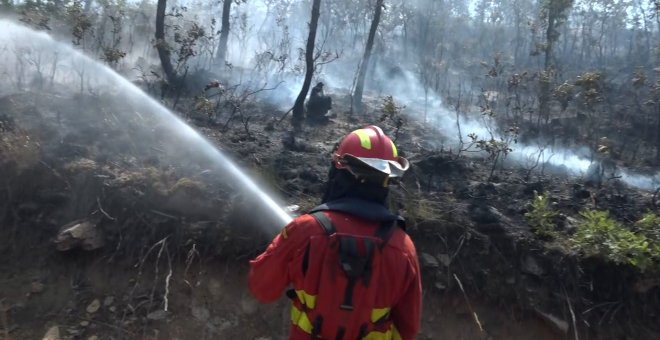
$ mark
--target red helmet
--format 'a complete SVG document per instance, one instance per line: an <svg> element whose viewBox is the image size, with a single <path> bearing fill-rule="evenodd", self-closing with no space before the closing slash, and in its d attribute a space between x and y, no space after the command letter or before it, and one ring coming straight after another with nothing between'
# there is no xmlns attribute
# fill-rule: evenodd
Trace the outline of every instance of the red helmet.
<svg viewBox="0 0 660 340"><path fill-rule="evenodd" d="M344 138L335 152L333 156L333 160L337 169L346 169L355 175L361 177L369 177L373 176L389 178L400 177L409 167L409 162L404 158L399 156L396 147L391 139L383 133L382 129L376 126L371 125L364 128L353 131Z"/></svg>

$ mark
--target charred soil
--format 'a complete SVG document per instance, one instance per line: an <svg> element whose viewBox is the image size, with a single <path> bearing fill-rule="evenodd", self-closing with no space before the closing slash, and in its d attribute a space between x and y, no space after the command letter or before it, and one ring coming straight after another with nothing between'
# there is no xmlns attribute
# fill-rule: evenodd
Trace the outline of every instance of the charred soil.
<svg viewBox="0 0 660 340"><path fill-rule="evenodd" d="M0 275L0 335L8 339L38 339L49 335L54 339L284 339L289 320L286 299L272 305L259 305L250 297L246 287L247 261L263 250L271 236L254 210L258 203L218 169L207 167L186 145L173 143L146 111L127 116L119 98L86 95L61 95L25 93L0 97ZM660 277L653 271L643 274L629 266L612 264L600 258L586 258L560 242L535 235L524 218L535 192L550 192L562 232L571 233L575 228L574 217L586 207L608 209L618 221L637 221L646 211L658 208L655 195L615 185L591 189L578 179L559 175L526 176L526 170L510 167L491 176L488 159L464 157L426 144L437 132L410 119L402 125L381 117L372 101L371 114L353 117L342 110L346 104L337 99L334 114L325 121L307 125L302 132L292 136L286 123L276 123L283 113L256 102L250 104L251 119L242 126L188 118L205 137L233 159L263 186L303 212L318 203L334 145L346 132L376 122L385 128L413 164L410 172L392 192L392 202L408 219L408 231L415 241L423 270L425 288L422 339L563 339L567 338L648 339L660 337Z"/></svg>

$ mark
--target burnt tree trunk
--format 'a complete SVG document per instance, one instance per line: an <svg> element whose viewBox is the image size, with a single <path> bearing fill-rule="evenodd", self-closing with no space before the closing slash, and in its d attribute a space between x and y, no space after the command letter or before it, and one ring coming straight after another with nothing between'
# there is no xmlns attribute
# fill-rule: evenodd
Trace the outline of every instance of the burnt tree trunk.
<svg viewBox="0 0 660 340"><path fill-rule="evenodd" d="M362 112L362 101L364 85L367 72L372 51L376 32L378 27L382 10L384 0L377 0L373 20L372 20L367 42L365 47L365 51L359 68L359 72L352 98L352 103L356 108L358 112Z"/></svg>
<svg viewBox="0 0 660 340"><path fill-rule="evenodd" d="M295 102L292 112L292 122L295 130L299 130L302 124L304 117L304 103L315 71L314 58L315 39L320 12L320 0L313 0L313 4L312 6L310 28L306 46L305 58L306 66L306 72L304 82L301 90Z"/></svg>
<svg viewBox="0 0 660 340"><path fill-rule="evenodd" d="M220 37L218 46L215 57L218 62L223 63L225 62L227 49L228 39L230 28L230 11L233 0L223 0L222 21L221 26Z"/></svg>
<svg viewBox="0 0 660 340"><path fill-rule="evenodd" d="M170 52L169 47L165 41L164 27L166 4L167 0L158 0L157 6L155 38L156 38L156 46L161 64L167 80L170 85L174 85L176 82L176 75L170 59Z"/></svg>
<svg viewBox="0 0 660 340"><path fill-rule="evenodd" d="M660 164L660 133L657 132L660 131L660 103L656 103L656 110L658 122L657 121L656 138L656 164Z"/></svg>

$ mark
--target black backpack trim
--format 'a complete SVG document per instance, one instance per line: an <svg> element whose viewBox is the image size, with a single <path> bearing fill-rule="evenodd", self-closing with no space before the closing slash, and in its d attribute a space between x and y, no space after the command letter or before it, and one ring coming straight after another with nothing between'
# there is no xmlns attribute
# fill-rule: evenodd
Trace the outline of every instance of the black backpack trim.
<svg viewBox="0 0 660 340"><path fill-rule="evenodd" d="M365 219L380 222L393 221L397 221L399 227L404 230L406 229L405 220L402 216L391 213L386 207L381 204L357 198L345 197L332 201L326 202L312 209L309 213L311 214L318 211L334 211L346 213Z"/></svg>

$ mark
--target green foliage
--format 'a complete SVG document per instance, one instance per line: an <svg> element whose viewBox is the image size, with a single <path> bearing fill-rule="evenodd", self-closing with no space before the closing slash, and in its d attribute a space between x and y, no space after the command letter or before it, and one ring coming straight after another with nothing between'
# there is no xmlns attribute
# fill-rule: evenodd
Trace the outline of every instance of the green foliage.
<svg viewBox="0 0 660 340"><path fill-rule="evenodd" d="M126 52L123 51L119 49L110 47L108 47L103 49L103 55L102 59L111 65L116 65L120 60L126 56Z"/></svg>
<svg viewBox="0 0 660 340"><path fill-rule="evenodd" d="M539 194L535 191L531 204L532 206L530 211L525 214L525 216L529 224L537 235L545 237L557 237L556 222L557 212L551 209L549 194Z"/></svg>
<svg viewBox="0 0 660 340"><path fill-rule="evenodd" d="M654 248L654 254L657 259L660 260L660 217L653 213L647 213L640 220L635 223L635 226L638 232L645 235L649 240Z"/></svg>
<svg viewBox="0 0 660 340"><path fill-rule="evenodd" d="M185 30L178 26L174 26L174 41L179 45L179 49L177 51L177 66L180 67L185 64L188 59L198 54L197 45L201 39L206 38L206 33L203 27L193 21L189 28Z"/></svg>
<svg viewBox="0 0 660 340"><path fill-rule="evenodd" d="M585 105L589 108L593 109L594 105L598 103L603 101L602 92L603 85L604 81L604 77L601 73L595 72L587 72L578 76L574 84L580 88L580 95Z"/></svg>
<svg viewBox="0 0 660 340"><path fill-rule="evenodd" d="M71 5L67 7L66 14L69 22L72 26L72 34L74 38L73 44L77 45L81 45L84 41L86 34L92 30L92 22L90 17L84 12L82 2L80 1L74 1Z"/></svg>
<svg viewBox="0 0 660 340"><path fill-rule="evenodd" d="M391 95L384 98L380 109L381 113L380 121L382 122L386 120L393 120L398 117L401 111L401 107L397 105L393 97Z"/></svg>
<svg viewBox="0 0 660 340"><path fill-rule="evenodd" d="M395 129L393 141L396 142L398 138L400 129L402 128L405 122L401 114L402 107L398 106L395 101L391 95L384 98L380 109L381 115L379 121L387 124Z"/></svg>
<svg viewBox="0 0 660 340"><path fill-rule="evenodd" d="M556 100L560 102L563 112L567 109L568 105L574 96L574 85L568 84L566 82L556 87L553 91L553 96Z"/></svg>
<svg viewBox="0 0 660 340"><path fill-rule="evenodd" d="M643 272L649 269L655 265L654 260L660 259L658 252L658 248L651 245L648 237L643 232L636 233L622 226L610 217L608 212L604 211L584 211L579 214L584 218L571 241L573 248L583 253L587 256L596 256L618 264L623 264L632 266ZM648 223L648 221L641 224Z"/></svg>
<svg viewBox="0 0 660 340"><path fill-rule="evenodd" d="M205 97L197 97L196 99L195 106L195 110L198 112L202 113L210 118L212 117L215 111L215 107L216 105L211 101Z"/></svg>
<svg viewBox="0 0 660 340"><path fill-rule="evenodd" d="M498 140L494 138L486 139L480 139L479 136L474 133L467 134L470 139L471 144L479 150L487 152L491 160L495 160L501 155L505 156L512 151L507 141L503 139Z"/></svg>

